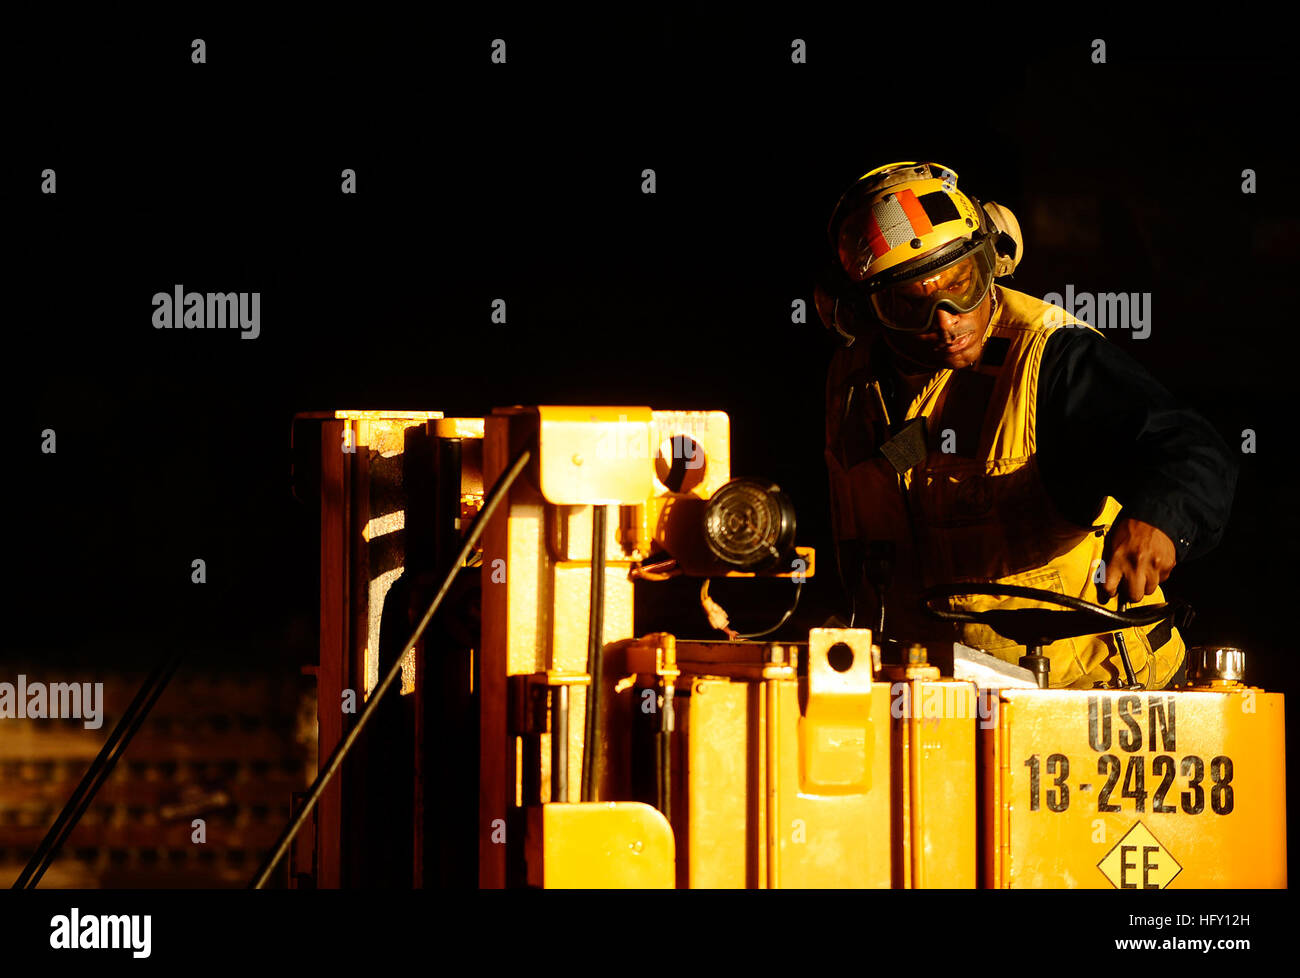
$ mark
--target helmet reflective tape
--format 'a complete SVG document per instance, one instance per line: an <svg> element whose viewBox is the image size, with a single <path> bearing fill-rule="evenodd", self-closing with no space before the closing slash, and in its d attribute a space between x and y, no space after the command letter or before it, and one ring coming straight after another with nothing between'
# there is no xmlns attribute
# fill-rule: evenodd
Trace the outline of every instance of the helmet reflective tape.
<svg viewBox="0 0 1300 978"><path fill-rule="evenodd" d="M934 228L925 211L912 190L904 190L885 198L871 207L871 219L867 227L867 243L876 258L882 257L895 247L931 232Z"/></svg>
<svg viewBox="0 0 1300 978"><path fill-rule="evenodd" d="M886 255L895 248L931 234L937 225L961 220L962 216L949 194L936 191L917 196L913 190L905 189L881 199L868 209L864 209L847 218L840 229L838 247L845 256L856 260L864 268Z"/></svg>
<svg viewBox="0 0 1300 978"><path fill-rule="evenodd" d="M980 247L942 268L872 293L870 299L876 315L884 325L896 330L911 332L925 332L931 327L939 307L958 315L971 312L984 300L993 279L993 266L987 247Z"/></svg>
<svg viewBox="0 0 1300 978"><path fill-rule="evenodd" d="M913 276L908 267L920 256L934 253L941 248L956 248L958 242L968 243L986 227L974 203L958 191L944 192L938 180L914 181L883 194L874 194L851 205L838 221L833 243L840 263L852 280L876 287L888 284L890 278Z"/></svg>

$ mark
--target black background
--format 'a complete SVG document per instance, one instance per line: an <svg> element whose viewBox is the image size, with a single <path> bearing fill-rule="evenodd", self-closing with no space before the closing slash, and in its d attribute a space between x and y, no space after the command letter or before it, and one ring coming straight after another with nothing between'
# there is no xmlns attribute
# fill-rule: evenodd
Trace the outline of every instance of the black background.
<svg viewBox="0 0 1300 978"><path fill-rule="evenodd" d="M1300 234L1291 157L1292 55L1260 25L1119 26L1077 17L1061 22L957 24L946 12L901 9L876 19L785 16L762 27L674 13L530 23L501 18L234 24L199 18L143 28L47 24L7 36L8 105L2 187L7 241L5 352L7 565L3 659L111 657L149 662L179 641L210 663L251 658L292 671L316 658L317 514L289 493L289 423L295 411L343 408L431 409L471 417L511 403L604 403L729 412L733 473L770 476L796 497L802 542L823 556L789 635L842 609L833 567L823 450L824 380L833 342L817 322L791 324L791 301L810 298L831 206L853 178L885 161L934 159L957 170L963 190L1011 206L1025 230L1026 260L1008 286L1039 296L1054 290L1152 292L1151 337L1107 334L1210 420L1234 449L1253 428L1259 451L1245 456L1228 534L1214 553L1176 569L1167 588L1199 611L1188 644L1220 642L1248 649L1252 683L1291 692L1292 425L1288 413L1298 347L1291 293ZM180 284L193 291L261 291L261 335L151 328L151 296ZM773 599L729 592L740 627L772 621ZM792 37L808 41L808 65L789 63ZM57 169L58 195L39 193L43 168ZM342 168L357 170L358 194L339 193ZM507 40L508 64L490 64L489 43ZM489 322L492 299L508 301L508 324ZM193 558L207 560L207 585L189 582ZM207 41L207 65L190 63L193 37ZM57 455L39 451L44 428L57 430ZM1258 194L1241 193L1244 168L1258 172ZM1095 37L1107 40L1107 64L1090 61ZM656 169L657 194L640 192L645 167Z"/></svg>

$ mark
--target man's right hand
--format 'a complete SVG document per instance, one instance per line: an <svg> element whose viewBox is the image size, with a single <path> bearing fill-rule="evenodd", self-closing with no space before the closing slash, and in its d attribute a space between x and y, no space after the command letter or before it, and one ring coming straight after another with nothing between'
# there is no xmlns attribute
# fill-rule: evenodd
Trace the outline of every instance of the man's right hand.
<svg viewBox="0 0 1300 978"><path fill-rule="evenodd" d="M1112 528L1106 539L1103 551L1103 559L1107 568L1104 588L1109 595L1114 596L1122 581L1126 590L1121 597L1133 603L1154 592L1159 585L1168 578L1176 562L1176 550L1172 539L1154 525L1132 518L1120 518Z"/></svg>

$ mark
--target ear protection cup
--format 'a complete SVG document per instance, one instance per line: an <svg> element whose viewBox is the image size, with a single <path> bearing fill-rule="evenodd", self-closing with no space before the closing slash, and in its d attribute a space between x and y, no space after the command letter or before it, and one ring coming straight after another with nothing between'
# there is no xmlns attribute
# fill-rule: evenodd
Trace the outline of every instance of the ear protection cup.
<svg viewBox="0 0 1300 978"><path fill-rule="evenodd" d="M997 234L995 242L995 261L994 276L1001 277L1011 275L1023 257L1023 239L1019 223L1012 211L1004 206L993 202L982 205L982 209Z"/></svg>
<svg viewBox="0 0 1300 978"><path fill-rule="evenodd" d="M814 303L819 317L826 328L836 335L846 348L852 346L856 339L867 334L870 330L878 328L874 314L869 305L856 291L840 263L836 260L827 265L819 276L814 289Z"/></svg>

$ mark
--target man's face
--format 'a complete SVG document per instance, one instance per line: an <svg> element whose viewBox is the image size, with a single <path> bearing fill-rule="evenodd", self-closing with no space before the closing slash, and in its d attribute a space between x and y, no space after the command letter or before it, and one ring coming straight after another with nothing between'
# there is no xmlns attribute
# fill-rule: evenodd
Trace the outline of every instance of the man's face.
<svg viewBox="0 0 1300 978"><path fill-rule="evenodd" d="M930 369L958 369L972 365L979 359L991 313L992 297L990 287L980 303L968 313L956 314L941 308L937 309L929 328L924 332L912 333L886 328L883 332L887 343L895 352ZM917 308L924 307L924 298L938 291L959 291L965 280L957 283L954 278L969 274L964 262L952 268L943 270L930 278L894 287L890 305L895 311L904 310L914 303Z"/></svg>
<svg viewBox="0 0 1300 978"><path fill-rule="evenodd" d="M931 330L917 334L904 333L889 329L883 331L886 342L891 348L905 357L931 369L961 369L977 362L982 351L986 329L989 322L992 302L991 290L971 313L956 315L942 309L937 310Z"/></svg>

